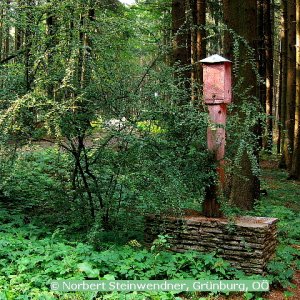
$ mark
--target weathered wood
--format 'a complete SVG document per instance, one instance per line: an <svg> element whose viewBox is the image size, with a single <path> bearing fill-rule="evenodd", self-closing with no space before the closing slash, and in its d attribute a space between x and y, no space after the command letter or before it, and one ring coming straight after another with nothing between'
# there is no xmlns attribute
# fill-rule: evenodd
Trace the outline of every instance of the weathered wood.
<svg viewBox="0 0 300 300"><path fill-rule="evenodd" d="M232 96L231 77L231 62L228 60L218 55L213 55L200 61L203 65L203 96L205 104L207 104L210 119L210 123L207 129L207 140L208 150L212 152L217 163L216 171L218 175L219 185L212 184L207 188L202 210L204 215L208 217L221 217L222 213L220 206L217 200L218 194L222 194L225 187L224 156L225 154L225 130L227 110L227 104L231 103Z"/></svg>

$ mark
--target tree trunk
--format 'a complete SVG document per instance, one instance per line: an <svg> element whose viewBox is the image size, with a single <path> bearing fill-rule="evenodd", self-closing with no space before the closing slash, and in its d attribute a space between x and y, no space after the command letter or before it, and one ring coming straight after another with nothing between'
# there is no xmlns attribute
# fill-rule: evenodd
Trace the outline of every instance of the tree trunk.
<svg viewBox="0 0 300 300"><path fill-rule="evenodd" d="M6 2L6 20L7 22L5 28L6 28L5 37L3 58L7 58L9 56L10 48L10 28L9 23L10 25L9 18L10 2L12 1L8 0Z"/></svg>
<svg viewBox="0 0 300 300"><path fill-rule="evenodd" d="M17 25L16 23L15 30L14 48L14 52L17 53L21 49L23 41L23 31L18 23ZM17 0L16 3L17 12L21 10L21 4L22 6L21 0ZM16 62L20 60L18 56L13 60Z"/></svg>
<svg viewBox="0 0 300 300"><path fill-rule="evenodd" d="M258 36L256 23L257 19L257 4L256 0L243 1L235 0L224 0L224 18L225 24L248 42L249 46L256 50L256 47ZM230 197L232 203L242 209L251 209L254 203L254 200L258 198L259 194L259 179L253 174L250 159L246 151L245 150L241 158L240 166L237 167L233 174ZM242 44L240 48L239 59L240 67L237 74L237 79L244 78L244 82L241 87L241 91L243 91L250 87L253 87L249 91L249 101L254 101L255 97L257 97L257 82L255 73L248 61L247 49ZM227 58L232 59L233 55L233 39L230 33L226 32L224 39L224 51ZM238 94L234 94L234 101L237 106L242 103L243 99L238 97ZM242 113L240 118L243 118Z"/></svg>
<svg viewBox="0 0 300 300"><path fill-rule="evenodd" d="M296 179L300 179L300 0L297 0L296 3L296 95L295 116L294 139L294 149L293 154L292 165L290 173L290 178Z"/></svg>
<svg viewBox="0 0 300 300"><path fill-rule="evenodd" d="M0 13L0 19L1 17L0 24L0 60L4 59L3 58L3 46L2 48L3 42L3 35L4 21L4 17L3 8L1 8Z"/></svg>
<svg viewBox="0 0 300 300"><path fill-rule="evenodd" d="M26 5L27 5L26 20L26 24L24 37L25 47L25 81L26 91L30 91L33 80L33 76L32 73L33 69L32 58L31 59L32 53L31 54L32 42L33 35L32 26L32 22L33 20L31 10L32 10L34 5L34 1L32 0L27 0Z"/></svg>
<svg viewBox="0 0 300 300"><path fill-rule="evenodd" d="M264 1L266 0L259 0L257 1L258 9L258 38L259 36L258 43L258 58L259 74L262 80L260 84L259 85L259 96L262 107L265 107L266 101L266 83L265 85L266 79L266 58L264 34L265 33L264 28Z"/></svg>
<svg viewBox="0 0 300 300"><path fill-rule="evenodd" d="M259 85L259 96L262 107L264 107L266 116L266 132L265 137L262 142L262 146L267 150L272 151L273 141L273 122L272 118L273 112L273 86L274 88L273 79L273 41L272 28L271 5L271 0L258 0L258 37L259 35L258 44L259 66L259 73L262 81Z"/></svg>
<svg viewBox="0 0 300 300"><path fill-rule="evenodd" d="M206 0L193 0L192 5L193 27L191 38L191 42L192 44L191 49L192 53L191 54L193 71L192 69L192 81L193 91L192 100L200 99L200 87L203 83L203 79L202 68L201 64L198 62L202 59L205 58L206 54L206 40L205 42L206 32L204 27L206 24Z"/></svg>
<svg viewBox="0 0 300 300"><path fill-rule="evenodd" d="M277 142L276 153L279 154L281 153L281 147L282 131L282 127L281 123L282 119L282 76L283 66L282 61L281 40L281 36L280 38L279 47L278 52L279 50L279 60L278 71L279 75L278 79L278 83L277 88L278 86L277 106L277 114L276 118L277 124L276 131L277 129ZM275 70L274 70L275 72L277 71Z"/></svg>
<svg viewBox="0 0 300 300"><path fill-rule="evenodd" d="M15 52L19 51L22 45L22 38L23 32L18 23L15 28L15 45L14 43ZM18 11L21 10L21 4L22 6L21 0L18 0L16 3Z"/></svg>
<svg viewBox="0 0 300 300"><path fill-rule="evenodd" d="M265 109L266 107L266 56L265 33L265 25L264 20L265 22L264 4L265 0L258 0L257 3L258 25L258 43L257 48L258 46L257 52L258 50L258 70L261 80L259 84L259 97L261 106ZM266 144L261 134L259 138L259 143L260 147L262 147ZM259 124L260 128L259 131L262 132L262 124Z"/></svg>
<svg viewBox="0 0 300 300"><path fill-rule="evenodd" d="M286 107L285 128L286 132L284 140L283 149L283 153L285 164L288 170L290 170L292 165L293 148L294 142L295 106L295 100L296 84L295 80L296 74L296 52L295 48L296 42L296 20L295 11L296 5L295 0L287 0L287 18L288 32L287 36L288 40L287 57L287 78L286 101Z"/></svg>
<svg viewBox="0 0 300 300"><path fill-rule="evenodd" d="M287 28L287 0L282 0L281 5L282 14L281 21L281 65L280 96L279 100L280 110L280 146L282 155L279 165L280 168L286 168L286 163L284 154L284 144L286 132L285 133L286 115L286 109L287 111L286 105L287 83L287 59L288 61L287 52L288 47Z"/></svg>
<svg viewBox="0 0 300 300"><path fill-rule="evenodd" d="M85 31L88 31L84 28L90 26L89 22L94 21L95 17L95 10L89 7L88 12L88 20L81 14L80 18L80 22L81 28L79 34L80 47L79 51L78 70L78 79L79 85L81 89L85 88L88 84L90 80L90 61L92 52L91 51L92 46L91 41L87 32Z"/></svg>
<svg viewBox="0 0 300 300"><path fill-rule="evenodd" d="M90 66L91 52L92 45L88 33L90 32L89 25L89 21L94 21L95 17L95 11L92 7L91 0L88 4L87 13L83 10L80 15L79 24L80 22L79 35L79 41L78 64L77 76L78 86L78 91L83 94L83 90L87 87L90 82L91 74ZM89 171L87 157L85 157L85 168L82 168L80 161L77 163L78 167L79 173L83 181L86 192L88 197L91 214L92 219L95 220L96 212L94 201L93 193L90 189L88 178L94 179ZM85 149L84 140L85 135L87 127L82 126L78 132L76 138L78 145L77 155L80 160L81 153ZM82 114L79 118L82 125L85 120L85 126L89 126L89 120L85 119L87 118L84 114L86 107L85 103L81 102L73 113L76 114Z"/></svg>
<svg viewBox="0 0 300 300"><path fill-rule="evenodd" d="M172 5L172 24L173 46L173 64L177 66L178 70L176 76L182 77L185 81L185 86L188 90L190 88L191 70L190 71L191 59L191 38L189 24L187 17L186 11L190 8L188 0L173 0Z"/></svg>
<svg viewBox="0 0 300 300"><path fill-rule="evenodd" d="M267 122L266 135L266 143L265 148L272 152L273 140L273 120L272 118L273 114L272 109L273 111L273 90L274 86L273 79L273 39L271 11L271 0L264 0L264 10L263 8L264 16L264 37L265 55L266 61L265 65L266 95L265 106Z"/></svg>
<svg viewBox="0 0 300 300"><path fill-rule="evenodd" d="M91 76L91 57L92 53L91 48L92 50L92 44L89 35L85 32L83 39L84 50L83 57L82 76L81 83L82 81L82 88L86 87L89 84ZM89 25L95 18L95 10L91 8L90 8L88 12L88 19Z"/></svg>
<svg viewBox="0 0 300 300"><path fill-rule="evenodd" d="M20 49L22 45L22 30L19 29L21 28L15 27L15 52L18 52Z"/></svg>
<svg viewBox="0 0 300 300"><path fill-rule="evenodd" d="M273 51L273 109L273 128L272 132L273 136L273 144L275 143L276 149L276 154L280 154L280 150L279 135L280 134L279 127L279 114L280 108L279 104L280 70L281 70L280 63L281 59L280 54L280 26L278 21L279 19L276 14L277 8L275 4L275 0L270 0L271 10L272 37Z"/></svg>
<svg viewBox="0 0 300 300"><path fill-rule="evenodd" d="M51 10L51 8L47 15L46 22L46 31L48 39L47 42L46 46L47 56L47 72L49 79L49 83L47 87L47 93L49 98L53 98L54 96L54 85L51 79L51 71L53 64L53 53L55 45L57 44L56 37L55 33L56 19Z"/></svg>
<svg viewBox="0 0 300 300"><path fill-rule="evenodd" d="M78 77L77 75L78 83L78 88L81 88L82 86L82 80L83 74L82 76L84 61L84 21L84 17L82 13L81 12L79 23L80 23L79 32L79 44L78 63Z"/></svg>

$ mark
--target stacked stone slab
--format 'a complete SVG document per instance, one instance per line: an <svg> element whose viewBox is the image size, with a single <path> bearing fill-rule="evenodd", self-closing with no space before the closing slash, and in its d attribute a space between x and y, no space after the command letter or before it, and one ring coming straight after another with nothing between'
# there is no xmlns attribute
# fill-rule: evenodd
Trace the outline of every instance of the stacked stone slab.
<svg viewBox="0 0 300 300"><path fill-rule="evenodd" d="M172 246L171 250L178 252L184 252L188 250L195 250L203 252L210 252L215 251L218 256L230 262L232 266L242 270L247 274L264 274L266 265L269 260L274 255L277 242L277 233L276 224L278 220L274 218L250 217L240 217L232 221L222 218L188 217L165 217L151 215L146 217L145 243L151 244L158 234L167 234L173 238L169 239Z"/></svg>

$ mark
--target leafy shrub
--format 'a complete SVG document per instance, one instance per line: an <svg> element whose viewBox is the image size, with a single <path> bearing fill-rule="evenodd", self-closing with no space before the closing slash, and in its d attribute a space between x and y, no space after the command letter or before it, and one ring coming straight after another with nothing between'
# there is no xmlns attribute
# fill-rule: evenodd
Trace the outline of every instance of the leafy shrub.
<svg viewBox="0 0 300 300"><path fill-rule="evenodd" d="M300 268L299 259L300 255L299 250L287 245L280 245L277 250L276 255L268 264L267 268L268 274L268 278L271 284L275 286L281 286L285 288L292 285L291 282L295 272L294 270Z"/></svg>
<svg viewBox="0 0 300 300"><path fill-rule="evenodd" d="M70 160L66 154L55 147L43 149L39 147L35 147L16 153L16 157L12 161L7 160L3 166L1 171L2 179L0 185L2 191L6 198L10 199L8 204L12 207L25 211L29 220L32 215L39 216L43 221L56 226L67 224L72 220L74 228L77 225L76 220L85 220L82 208L74 199L70 181Z"/></svg>
<svg viewBox="0 0 300 300"><path fill-rule="evenodd" d="M136 242L129 245L111 247L101 252L97 252L88 244L68 242L49 232L44 228L39 228L31 224L25 224L23 215L17 213L12 215L8 210L1 209L0 221L2 225L0 231L0 299L7 299L45 299L56 299L56 296L66 300L68 295L49 291L49 283L56 279L118 279L122 280L145 279L229 279L234 278L235 273L228 263L219 258L216 258L214 253L204 254L192 251L184 254L165 252L150 251L140 248ZM174 293L145 293L152 299L175 299ZM86 299L91 295L78 293L71 299ZM114 299L119 299L113 293L109 295ZM132 292L132 299L139 299L133 296L137 294Z"/></svg>
<svg viewBox="0 0 300 300"><path fill-rule="evenodd" d="M192 107L187 106L179 109L175 108L167 112L167 117L165 111L157 113L157 119L154 123L156 129L146 130L143 126L147 127L148 123L131 122L123 133L116 129L111 129L97 134L102 134L101 138L93 140L95 134L94 129L87 144L79 153L79 157L75 156L73 151L47 145L43 148L24 148L17 152L13 162L8 161L2 170L2 181L0 187L5 195L17 206L42 215L47 222L62 226L69 225L70 229L79 228L81 232L92 231L96 228L103 235L109 236L110 232L124 231L133 233L135 224L140 223L137 218L145 213L162 212L166 211L176 213L184 207L191 206L200 210L206 187L214 178L215 174L211 156L206 149L206 141L204 137L206 130L206 116ZM107 138L107 145L101 146ZM164 128L159 133L157 128ZM52 216L46 213L51 210Z"/></svg>
<svg viewBox="0 0 300 300"><path fill-rule="evenodd" d="M21 207L28 208L35 205L46 205L50 203L50 199L62 199L61 191L63 190L68 191L68 184L69 180L67 170L68 163L67 158L63 153L60 153L58 149L50 148L42 151L39 148L35 149L29 149L15 155L18 156L11 162L7 162L7 168L3 171L1 184L6 196ZM63 194L65 199L69 195Z"/></svg>

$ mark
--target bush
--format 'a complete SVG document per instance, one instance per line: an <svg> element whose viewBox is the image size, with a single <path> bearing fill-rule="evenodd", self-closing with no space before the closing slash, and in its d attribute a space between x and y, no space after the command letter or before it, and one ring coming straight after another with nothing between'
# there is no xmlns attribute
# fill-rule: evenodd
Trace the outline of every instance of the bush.
<svg viewBox="0 0 300 300"><path fill-rule="evenodd" d="M101 252L97 252L88 244L67 242L54 233L49 233L46 228L39 228L31 224L25 224L23 215L17 213L13 214L5 209L1 209L0 220L2 224L0 231L0 299L7 299L51 299L68 299L68 295L72 295L72 299L90 299L88 293L76 293L60 294L49 290L49 285L52 280L61 279L110 279L129 280L140 279L230 279L234 278L235 273L228 263L217 257L212 253L187 252L183 254L160 251L142 249L137 241L132 241L130 245L109 247ZM175 299L174 293L159 293L161 299ZM108 296L112 299L119 299L120 295L116 293ZM157 299L155 293L145 293L151 299ZM108 297L107 293L103 293L103 298ZM134 299L135 293L131 293L133 298Z"/></svg>

